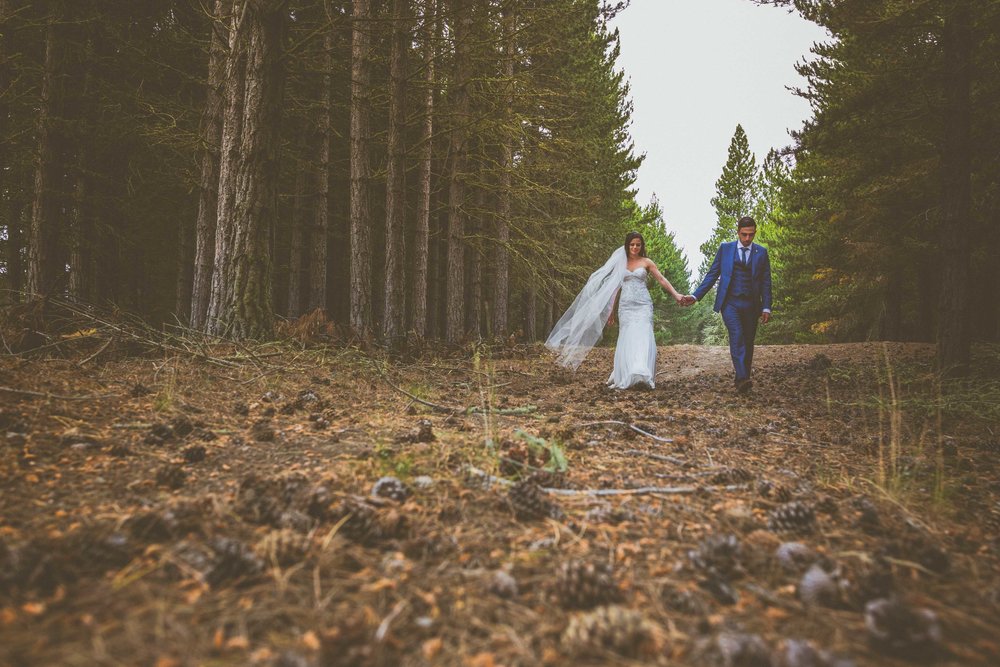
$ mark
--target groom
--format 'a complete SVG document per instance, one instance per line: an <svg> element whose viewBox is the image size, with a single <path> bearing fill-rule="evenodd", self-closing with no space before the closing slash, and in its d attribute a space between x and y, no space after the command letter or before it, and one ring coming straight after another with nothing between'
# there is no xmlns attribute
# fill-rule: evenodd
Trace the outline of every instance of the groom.
<svg viewBox="0 0 1000 667"><path fill-rule="evenodd" d="M756 232L756 222L747 215L738 221L738 241L722 243L705 277L693 294L683 297L683 305L691 305L702 298L718 280L719 284L714 304L714 312L720 312L729 334L730 351L735 371L735 385L738 393L748 393L752 387L751 372L754 344L758 318L765 324L769 321L771 312L772 287L770 265L767 249L752 242Z"/></svg>

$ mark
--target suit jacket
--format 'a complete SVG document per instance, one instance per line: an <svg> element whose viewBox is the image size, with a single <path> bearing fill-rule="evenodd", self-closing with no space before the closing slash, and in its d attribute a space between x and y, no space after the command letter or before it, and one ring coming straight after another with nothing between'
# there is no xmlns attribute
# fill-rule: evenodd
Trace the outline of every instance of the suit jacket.
<svg viewBox="0 0 1000 667"><path fill-rule="evenodd" d="M719 282L713 309L716 313L720 311L728 291L733 270L733 265L736 259L738 240L721 244L709 269L700 285L692 295L699 300L708 292L717 281ZM758 305L758 311L771 310L772 288L770 264L767 250L762 246L751 242L750 257L752 292L753 301Z"/></svg>

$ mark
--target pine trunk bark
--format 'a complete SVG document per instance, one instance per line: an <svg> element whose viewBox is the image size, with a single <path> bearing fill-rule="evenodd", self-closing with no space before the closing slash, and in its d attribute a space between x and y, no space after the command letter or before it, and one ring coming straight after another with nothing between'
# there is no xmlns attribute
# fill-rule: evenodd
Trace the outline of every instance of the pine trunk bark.
<svg viewBox="0 0 1000 667"><path fill-rule="evenodd" d="M479 340L483 337L481 329L483 300L482 287L482 256L480 252L479 241L483 227L485 194L482 187L475 187L472 197L473 203L472 211L468 218L469 234L475 241L465 245L465 262L467 270L466 316L465 331L466 336L473 340Z"/></svg>
<svg viewBox="0 0 1000 667"><path fill-rule="evenodd" d="M424 72L424 114L421 128L416 223L413 251L413 290L411 300L411 328L418 337L426 337L428 333L428 274L431 195L434 118L435 44L437 33L437 0L424 0L422 28L422 53Z"/></svg>
<svg viewBox="0 0 1000 667"><path fill-rule="evenodd" d="M7 253L6 258L8 285L10 292L10 299L12 303L18 303L22 301L22 293L24 289L24 268L22 259L23 241L23 231L25 227L24 210L13 196L7 203L9 213L8 236L6 244Z"/></svg>
<svg viewBox="0 0 1000 667"><path fill-rule="evenodd" d="M405 221L405 156L404 137L406 130L406 59L410 35L410 15L409 0L393 0L392 13L392 32L390 66L390 83L387 180L386 185L385 272L385 286L383 320L383 339L392 348L399 347L404 331L404 276L405 250L403 232Z"/></svg>
<svg viewBox="0 0 1000 667"><path fill-rule="evenodd" d="M6 278L9 298L12 303L20 302L23 285L22 264L21 257L23 230L22 209L18 196L18 190L14 170L8 153L5 160L0 165L0 191L3 195L1 201L6 213L6 240L3 245L5 252L3 259L6 270ZM0 38L0 98L0 119L10 119L10 95L2 93L8 91L14 79L14 75L11 61L7 54L6 41ZM7 0L0 0L0 29L8 31L13 9Z"/></svg>
<svg viewBox="0 0 1000 667"><path fill-rule="evenodd" d="M370 134L371 112L370 88L371 36L371 6L369 0L353 0L350 132L350 233L351 261L350 280L351 286L350 325L356 335L366 342L372 336L372 262L370 201L371 197Z"/></svg>
<svg viewBox="0 0 1000 667"><path fill-rule="evenodd" d="M944 143L941 162L942 180L942 221L940 239L942 277L939 303L938 360L941 371L949 376L958 377L966 375L969 370L971 344L969 322L969 268L971 253L969 240L971 225L971 84L972 42L970 13L968 0L956 0L945 20L943 37L945 106L944 113Z"/></svg>
<svg viewBox="0 0 1000 667"><path fill-rule="evenodd" d="M450 133L450 145L449 194L447 236L448 242L445 340L450 343L458 343L463 337L464 311L464 276L465 231L466 149L467 126L470 103L468 89L470 70L470 50L468 37L472 21L471 12L466 0L453 0L452 5L454 21L455 61L453 81L449 93L452 110L452 125Z"/></svg>
<svg viewBox="0 0 1000 667"><path fill-rule="evenodd" d="M223 78L226 70L227 18L232 12L232 0L215 0L212 17L205 106L201 124L202 149L198 212L195 224L194 261L191 286L190 327L201 330L205 325L211 292L217 228L220 149L224 100L222 94Z"/></svg>
<svg viewBox="0 0 1000 667"><path fill-rule="evenodd" d="M235 3L225 73L225 107L220 158L219 201L212 285L206 328L209 333L238 339L270 337L273 325L270 245L276 214L277 187L279 172L279 129L284 82L282 54L287 17L285 0L240 0Z"/></svg>
<svg viewBox="0 0 1000 667"><path fill-rule="evenodd" d="M498 198L498 208L495 220L496 249L494 255L493 310L492 335L495 339L503 339L508 335L509 287L509 258L510 224L512 205L513 136L514 128L513 96L514 84L514 11L508 4L504 9L502 22L504 50L503 65L504 84L508 87L505 112L507 127L501 146L499 191Z"/></svg>
<svg viewBox="0 0 1000 667"><path fill-rule="evenodd" d="M305 224L303 211L306 185L307 166L304 162L297 169L295 181L295 190L292 205L289 251L287 300L286 315L290 318L295 318L302 314L301 294L304 266L303 257L305 250L304 228Z"/></svg>
<svg viewBox="0 0 1000 667"><path fill-rule="evenodd" d="M34 178L34 194L29 239L27 290L30 297L51 296L57 288L62 271L58 256L62 179L65 172L65 139L61 121L64 114L65 90L63 71L64 63L64 48L63 7L61 2L54 2L46 31L45 56L38 112L38 147Z"/></svg>
<svg viewBox="0 0 1000 667"><path fill-rule="evenodd" d="M76 300L82 302L92 302L94 296L92 288L94 276L92 271L95 267L91 261L94 227L92 223L91 212L87 202L89 195L86 174L89 170L84 166L85 152L81 157L73 192L70 224L71 226L69 268L69 294Z"/></svg>
<svg viewBox="0 0 1000 667"><path fill-rule="evenodd" d="M525 341L532 342L536 340L537 320L537 292L534 285L529 285L527 291L526 297L525 330Z"/></svg>
<svg viewBox="0 0 1000 667"><path fill-rule="evenodd" d="M330 212L330 173L331 129L332 125L331 118L333 97L334 39L333 27L329 26L325 29L324 40L324 58L323 95L318 128L316 183L316 199L309 248L309 288L308 307L310 311L317 309L327 310L328 239Z"/></svg>

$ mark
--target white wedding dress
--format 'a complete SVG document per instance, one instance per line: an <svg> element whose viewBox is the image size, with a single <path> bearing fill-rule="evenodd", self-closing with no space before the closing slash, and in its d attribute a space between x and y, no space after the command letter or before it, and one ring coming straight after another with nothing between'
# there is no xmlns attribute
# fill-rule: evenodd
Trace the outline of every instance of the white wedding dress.
<svg viewBox="0 0 1000 667"><path fill-rule="evenodd" d="M613 388L624 389L640 384L654 388L655 378L656 346L653 330L653 303L647 288L647 272L644 266L632 271L626 270L619 298L619 332L615 353L613 370L606 383Z"/></svg>

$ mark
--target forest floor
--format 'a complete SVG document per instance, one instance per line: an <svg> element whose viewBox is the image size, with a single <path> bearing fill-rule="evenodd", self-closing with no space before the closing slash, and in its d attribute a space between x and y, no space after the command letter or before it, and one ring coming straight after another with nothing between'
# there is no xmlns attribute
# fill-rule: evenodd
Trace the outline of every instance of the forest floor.
<svg viewBox="0 0 1000 667"><path fill-rule="evenodd" d="M470 665L670 664L691 665L809 665L1000 664L1000 423L997 405L1000 352L978 348L975 376L960 392L940 393L930 345L874 344L759 346L752 395L734 394L727 349L695 346L660 347L656 389L613 391L604 387L613 351L596 349L575 374L560 370L539 347L480 348L389 363L348 348L293 349L291 345L205 350L205 356L99 350L0 357L0 665Z"/></svg>

